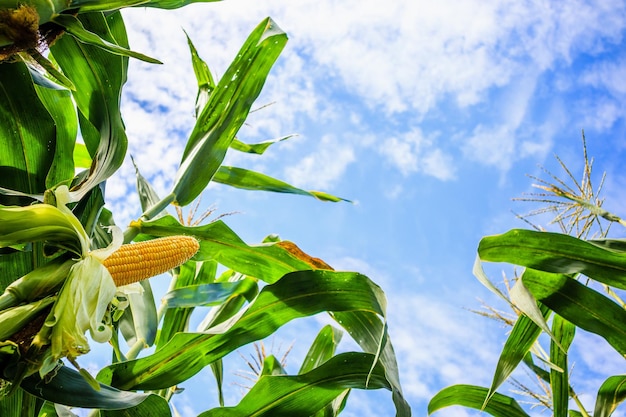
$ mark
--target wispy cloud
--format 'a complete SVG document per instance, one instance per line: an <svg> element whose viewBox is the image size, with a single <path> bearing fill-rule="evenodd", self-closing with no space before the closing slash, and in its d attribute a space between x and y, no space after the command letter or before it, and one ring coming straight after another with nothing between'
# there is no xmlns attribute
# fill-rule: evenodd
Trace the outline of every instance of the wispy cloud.
<svg viewBox="0 0 626 417"><path fill-rule="evenodd" d="M355 161L355 155L351 146L343 143L333 135L327 135L323 137L319 146L314 152L304 157L295 164L286 168L285 173L288 180L292 183L301 186L305 186L322 189L328 189L343 175L348 166Z"/></svg>
<svg viewBox="0 0 626 417"><path fill-rule="evenodd" d="M425 175L432 176L441 180L447 180L454 179L455 173L452 157L436 147L436 140L432 137L426 137L420 129L416 128L404 134L389 138L383 141L379 149L380 153L405 176L419 172Z"/></svg>

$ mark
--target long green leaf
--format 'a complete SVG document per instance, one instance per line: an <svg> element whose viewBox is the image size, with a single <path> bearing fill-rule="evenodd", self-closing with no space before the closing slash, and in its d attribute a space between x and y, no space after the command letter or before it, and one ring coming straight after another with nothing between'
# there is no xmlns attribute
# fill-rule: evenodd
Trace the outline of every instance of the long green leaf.
<svg viewBox="0 0 626 417"><path fill-rule="evenodd" d="M186 32L185 32L190 50L192 61L193 70L196 77L198 88L195 105L195 114L197 118L206 105L209 99L210 95L216 87L216 84L206 62L200 58L197 50Z"/></svg>
<svg viewBox="0 0 626 417"><path fill-rule="evenodd" d="M296 318L305 317L325 311L370 311L379 315L383 315L384 296L381 290L365 276L357 273L325 271L300 271L288 274L274 284L265 286L258 296L240 316L235 316L236 322L232 323L227 322L204 333L178 333L161 349L152 355L133 361L112 365L104 370L98 375L98 379L124 389L136 389L147 390L167 388L187 379L201 370L202 368L245 344L267 337L284 324Z"/></svg>
<svg viewBox="0 0 626 417"><path fill-rule="evenodd" d="M104 384L100 384L100 390L96 391L91 386L79 373L65 366L46 376L45 384L37 374L25 378L21 384L22 388L33 395L59 404L82 408L115 409L121 409L136 406L148 398L149 394L144 394L118 390Z"/></svg>
<svg viewBox="0 0 626 417"><path fill-rule="evenodd" d="M397 416L411 416L410 408L402 393L396 356L392 345L390 341L386 336L386 325L373 312L365 311L342 311L344 312L332 311L331 315L352 337L361 347L365 352L376 354L379 358L385 369L386 377L390 383L392 388L392 397L397 410Z"/></svg>
<svg viewBox="0 0 626 417"><path fill-rule="evenodd" d="M296 256L280 243L273 244L249 245L244 242L222 221L217 221L206 225L194 227L182 226L177 220L170 216L165 217L152 221L137 221L130 224L143 234L157 236L184 234L195 236L200 240L200 249L193 259L200 260L214 260L225 266L243 274L257 278L269 283L275 282L287 273L299 270L312 269L314 266ZM141 239L141 234L136 238Z"/></svg>
<svg viewBox="0 0 626 417"><path fill-rule="evenodd" d="M56 140L54 150L54 158L46 178L46 187L50 188L61 183L69 182L74 176L74 158L73 160L74 146L78 131L78 120L76 114L76 110L71 97L71 93L67 90L54 90L37 86L36 91L41 101L49 112L55 123Z"/></svg>
<svg viewBox="0 0 626 417"><path fill-rule="evenodd" d="M626 321L626 311L611 300L592 289L565 275L543 273L545 274L534 274L522 277L524 284L537 300L548 306L552 310L575 325L590 332L598 334L604 338L622 355L626 355L626 330L623 325Z"/></svg>
<svg viewBox="0 0 626 417"><path fill-rule="evenodd" d="M626 375L616 375L608 378L599 388L596 400L594 412L594 417L610 417L620 403L626 399Z"/></svg>
<svg viewBox="0 0 626 417"><path fill-rule="evenodd" d="M173 290L164 296L162 301L168 308L165 313L162 327L160 332L157 349L161 349L177 332L189 331L188 327L189 319L196 305L203 305L199 302L207 299L200 293L193 293L189 294L185 289L210 285L214 282L217 267L217 263L213 261L202 262L201 265L194 261L190 261L180 266L178 274L173 277L174 281ZM194 301L198 303L194 305Z"/></svg>
<svg viewBox="0 0 626 417"><path fill-rule="evenodd" d="M351 352L338 355L316 368L307 373L295 376L262 376L237 406L213 409L200 414L199 417L309 417L315 413L349 388L368 389L390 389L390 385L386 378L383 367L379 364L373 366L374 356L370 354Z"/></svg>
<svg viewBox="0 0 626 417"><path fill-rule="evenodd" d="M453 385L438 392L430 401L428 405L428 413L429 415L443 408L456 405L481 410L489 392L487 388L469 385ZM529 417L513 398L495 392L483 410L494 417Z"/></svg>
<svg viewBox="0 0 626 417"><path fill-rule="evenodd" d="M215 182L220 183L234 187L248 190L278 192L276 193L286 193L295 194L313 197L322 201L328 201L335 202L348 200L334 196L324 192L314 191L307 191L293 186L287 183L261 173L241 168L226 166L220 166L212 180Z"/></svg>
<svg viewBox="0 0 626 417"><path fill-rule="evenodd" d="M165 304L170 308L178 307L187 308L201 306L215 306L223 303L230 298L247 292L251 286L256 286L256 280L249 278L241 281L221 283L213 283L187 286L178 288L167 293L162 299Z"/></svg>
<svg viewBox="0 0 626 417"><path fill-rule="evenodd" d="M509 335L505 343L499 358L490 389L490 393L494 394L499 387L511 374L517 367L531 348L541 333L541 328L534 323L528 316L522 313L518 318ZM543 305L539 306L544 319L548 316L550 312L549 308ZM486 401L489 401L490 396L487 396Z"/></svg>
<svg viewBox="0 0 626 417"><path fill-rule="evenodd" d="M77 201L92 188L112 175L122 163L127 149L127 140L120 112L121 89L126 80L128 58L110 53L98 47L81 43L70 36L63 36L50 48L55 59L76 87L73 96L80 112L81 132L93 160L89 175L79 184L73 188L73 197ZM89 30L107 41L124 47L128 46L125 29L119 11L105 16L101 13L91 13L80 15L81 22Z"/></svg>
<svg viewBox="0 0 626 417"><path fill-rule="evenodd" d="M235 138L232 142L230 147L235 150L246 153L262 155L270 146L274 144L291 138L296 135L287 135L279 138L252 144L245 143Z"/></svg>
<svg viewBox="0 0 626 417"><path fill-rule="evenodd" d="M580 273L600 282L622 289L626 289L626 254L603 248L598 245L587 242L568 235L519 229L515 229L501 235L484 237L480 242L478 251L481 259L485 261L510 263L548 272L567 274Z"/></svg>
<svg viewBox="0 0 626 417"><path fill-rule="evenodd" d="M320 331L310 347L298 373L301 374L308 372L324 363L332 357L335 353L337 346L341 340L342 336L342 331L326 324Z"/></svg>
<svg viewBox="0 0 626 417"><path fill-rule="evenodd" d="M567 352L573 340L575 332L575 326L558 315L555 315L552 324L552 331L555 339L551 341L550 348L550 361L563 370L559 371L551 368L550 375L550 382L553 400L553 417L568 417L568 406L570 390L568 370L568 361Z"/></svg>
<svg viewBox="0 0 626 417"><path fill-rule="evenodd" d="M42 194L46 189L46 178L54 159L54 152L48 151L48 146L56 148L56 134L54 121L37 95L28 69L23 62L0 65L0 138L0 187L32 194ZM6 197L1 197L0 203L7 204L15 204Z"/></svg>
<svg viewBox="0 0 626 417"><path fill-rule="evenodd" d="M158 60L137 52L132 51L117 44L107 41L96 34L86 29L80 21L74 16L67 14L60 14L53 17L52 21L57 24L65 28L66 31L80 41L84 43L99 47L113 54L131 57L147 62L155 64L161 64L162 62Z"/></svg>
<svg viewBox="0 0 626 417"><path fill-rule="evenodd" d="M287 41L287 35L268 17L249 36L235 59L211 94L206 105L198 117L194 128L188 140L174 184L172 192L178 204L184 206L194 200L204 189L213 177L221 164L232 141L248 115L250 108L260 93L267 76Z"/></svg>

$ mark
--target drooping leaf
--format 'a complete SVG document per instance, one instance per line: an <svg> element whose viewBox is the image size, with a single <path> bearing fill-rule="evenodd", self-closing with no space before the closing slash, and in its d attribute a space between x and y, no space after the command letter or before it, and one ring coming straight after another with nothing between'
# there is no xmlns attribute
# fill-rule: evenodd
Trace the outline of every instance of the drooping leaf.
<svg viewBox="0 0 626 417"><path fill-rule="evenodd" d="M580 328L599 335L606 339L622 355L626 354L626 330L623 325L626 319L626 311L613 301L594 290L565 275L543 273L545 274L534 274L522 277L524 284L536 299L564 318Z"/></svg>
<svg viewBox="0 0 626 417"><path fill-rule="evenodd" d="M411 414L410 407L402 392L399 376L399 372L395 353L392 345L390 341L387 337L386 324L381 321L375 313L367 311L332 311L331 315L351 336L365 352L375 354L383 365L385 370L386 376L392 388L392 398L396 407L399 416L408 416Z"/></svg>
<svg viewBox="0 0 626 417"><path fill-rule="evenodd" d="M128 57L112 54L98 47L81 43L71 36L63 36L50 48L54 58L76 87L73 97L78 107L82 136L93 160L89 175L79 184L75 185L72 191L75 200L79 200L92 188L112 175L122 163L126 152L127 140L120 112L121 89L126 80ZM124 47L128 47L125 29L119 11L105 16L101 13L80 14L80 19L85 28L108 42Z"/></svg>
<svg viewBox="0 0 626 417"><path fill-rule="evenodd" d="M59 404L82 408L119 409L136 406L148 398L150 394L137 393L119 390L100 383L100 390L96 392L79 373L65 366L62 366L53 373L47 376L44 384L37 373L24 379L21 384L22 388L33 395Z"/></svg>
<svg viewBox="0 0 626 417"><path fill-rule="evenodd" d="M373 365L374 356L370 354L351 352L338 355L316 368L304 374L293 376L262 376L236 407L218 408L201 413L198 417L309 417L315 413L349 388L366 389L390 389L390 385L386 378L383 367L379 364Z"/></svg>
<svg viewBox="0 0 626 417"><path fill-rule="evenodd" d="M150 63L157 64L161 64L162 62L158 60L137 52L132 51L115 43L110 42L102 38L96 34L86 29L77 17L69 14L60 14L53 17L52 21L57 24L65 28L66 31L81 42L99 47L113 54L131 57Z"/></svg>
<svg viewBox="0 0 626 417"><path fill-rule="evenodd" d="M484 237L481 241L478 249L481 260L495 262L506 262L548 272L567 274L580 273L605 284L626 290L626 253L616 252L571 236L562 234L519 229L515 229L501 235Z"/></svg>
<svg viewBox="0 0 626 417"><path fill-rule="evenodd" d="M241 168L226 166L220 166L212 179L212 181L238 188L249 190L295 194L313 197L322 201L338 202L339 201L350 201L345 199L334 196L324 192L316 191L307 191L293 186L280 180L273 178L261 173Z"/></svg>
<svg viewBox="0 0 626 417"><path fill-rule="evenodd" d="M438 392L430 401L428 405L428 413L429 415L443 408L456 405L481 410L489 392L488 388L469 385L452 385ZM527 413L521 408L515 399L495 392L484 408L484 412L496 417L529 417Z"/></svg>
<svg viewBox="0 0 626 417"><path fill-rule="evenodd" d="M194 128L188 140L174 184L172 192L178 205L185 206L195 199L204 189L213 177L221 164L230 145L246 118L252 105L258 96L270 70L287 41L286 34L268 17L252 32L240 50L237 56L211 94L205 107L199 114Z"/></svg>
<svg viewBox="0 0 626 417"><path fill-rule="evenodd" d="M626 375L616 375L608 378L600 387L597 395L593 417L610 417L620 403L626 399Z"/></svg>
<svg viewBox="0 0 626 417"><path fill-rule="evenodd" d="M325 271L300 271L288 274L274 284L265 286L248 308L230 321L211 329L205 333L178 333L162 348L152 355L137 360L112 365L100 372L98 379L124 389L140 389L145 390L166 388L187 379L209 364L245 344L265 338L284 324L296 318L305 317L325 311L368 311L383 316L384 297L381 290L366 277L358 273Z"/></svg>

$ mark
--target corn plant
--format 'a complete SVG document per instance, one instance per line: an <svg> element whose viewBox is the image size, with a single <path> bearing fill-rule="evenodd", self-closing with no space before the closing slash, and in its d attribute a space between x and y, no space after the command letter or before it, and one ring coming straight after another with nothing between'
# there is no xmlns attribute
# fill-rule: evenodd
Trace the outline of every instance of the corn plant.
<svg viewBox="0 0 626 417"><path fill-rule="evenodd" d="M324 192L303 190L258 172L222 164L227 151L261 153L274 142L244 143L236 137L288 37L269 17L253 30L221 80L216 81L190 40L189 45L198 88L195 125L190 133L170 192L161 198L137 169L137 189L143 214L122 231L114 222L114 215L105 206L104 182L116 173L126 155L127 139L119 105L130 57L158 62L129 48L120 9L137 5L169 9L183 6L193 1L153 0L104 1L66 0L45 2L1 0L0 9L0 289L0 411L1 416L67 416L71 407L90 408L93 416L176 416L169 402L181 384L209 366L219 387L213 406L199 416L334 416L342 412L351 389L389 389L398 416L410 416L410 408L402 395L395 355L387 330L384 292L368 278L356 272L340 272L300 250L295 243L271 237L258 244L247 244L223 221L191 222L167 213L168 206L180 209L195 202L211 181L243 189L307 195L321 201L338 202L344 200ZM287 322L323 312L328 312L338 325L321 329L298 373L289 376L272 355L265 357L257 380L237 405L224 405L222 359L240 347L269 337ZM109 343L113 361L93 376L79 365L80 358L90 352L90 343ZM148 277L170 271L171 288L157 308ZM335 353L343 328L363 348L361 352ZM189 328L189 317L200 306L210 310L196 331Z"/></svg>
<svg viewBox="0 0 626 417"><path fill-rule="evenodd" d="M602 208L603 200L599 196L605 176L597 189L592 186L592 162L588 158L583 133L584 170L582 179L579 183L561 160L556 157L569 179L563 180L545 170L554 182L536 178L539 192L520 200L549 204L522 216L535 230L514 229L500 235L484 237L479 244L474 273L479 280L509 304L517 314L499 358L491 385L487 387L471 385L454 385L443 389L432 398L428 407L429 415L445 407L456 405L477 409L496 417L527 417L528 415L515 398L497 391L519 366L523 365L538 381L542 392L537 392L513 378L513 385L523 393L532 397L535 404L546 408L556 417L609 417L626 398L623 387L626 380L624 375L608 376L598 389L593 410L587 410L570 382L569 349L575 341L576 329L582 329L599 337L596 343L607 343L622 356L626 356L626 305L618 294L626 288L626 246L623 239L610 239L606 237L609 228L601 222L625 225L622 219ZM508 263L524 269L506 295L493 285L482 268L482 262ZM550 223L558 225L560 232L549 232L529 221L530 216L553 214L554 218ZM538 341L540 334L548 335L549 347L545 348ZM500 314L493 309L487 314L499 318Z"/></svg>

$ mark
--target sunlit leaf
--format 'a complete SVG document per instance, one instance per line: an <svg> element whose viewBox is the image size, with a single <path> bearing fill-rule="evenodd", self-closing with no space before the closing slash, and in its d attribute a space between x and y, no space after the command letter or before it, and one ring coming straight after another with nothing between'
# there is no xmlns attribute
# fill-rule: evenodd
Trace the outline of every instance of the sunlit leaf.
<svg viewBox="0 0 626 417"><path fill-rule="evenodd" d="M324 192L314 191L307 191L293 186L287 183L261 173L241 168L226 166L220 166L212 179L212 181L242 189L260 191L268 191L280 193L288 193L314 197L322 201L328 201L335 202L348 200L334 196Z"/></svg>
<svg viewBox="0 0 626 417"><path fill-rule="evenodd" d="M205 366L243 345L267 337L284 324L296 318L305 317L325 311L368 311L382 316L385 312L380 306L385 303L382 291L366 277L358 273L325 271L300 271L288 274L274 284L265 286L258 296L239 317L235 316L232 322L226 322L204 333L178 333L164 347L153 354L137 360L112 365L102 371L97 378L120 388L148 390L165 388L179 383L197 373Z"/></svg>
<svg viewBox="0 0 626 417"><path fill-rule="evenodd" d="M157 236L184 234L195 236L200 240L200 249L193 259L198 260L214 260L225 266L243 274L258 278L268 283L275 282L288 272L313 268L308 262L295 256L287 249L282 247L278 244L249 245L244 242L222 221L217 221L201 226L190 227L181 225L177 220L170 216L165 217L152 221L140 221L132 222L132 226L137 228L142 234ZM137 239L142 239L140 234Z"/></svg>
<svg viewBox="0 0 626 417"><path fill-rule="evenodd" d="M438 392L430 401L428 405L428 413L429 415L443 408L456 405L481 410L489 392L487 388L469 385L453 385ZM484 408L484 412L496 417L529 417L513 398L495 392Z"/></svg>
<svg viewBox="0 0 626 417"><path fill-rule="evenodd" d="M279 138L252 144L245 143L235 138L232 142L230 147L235 150L246 153L262 155L270 146L274 144L291 138L296 135L288 135Z"/></svg>
<svg viewBox="0 0 626 417"><path fill-rule="evenodd" d="M616 375L608 378L599 388L596 400L593 417L610 417L619 404L626 399L626 375Z"/></svg>
<svg viewBox="0 0 626 417"><path fill-rule="evenodd" d="M619 288L626 289L626 253L618 252L563 234L516 229L500 235L486 237L481 240L478 251L481 259L485 261L496 262L506 262L548 272L567 274L580 273L600 282Z"/></svg>
<svg viewBox="0 0 626 417"><path fill-rule="evenodd" d="M60 14L53 17L52 21L57 24L65 28L67 32L76 38L81 42L99 47L111 53L124 56L132 57L147 62L155 64L160 64L160 61L137 52L132 51L115 43L109 42L101 37L85 28L78 18L69 14Z"/></svg>
<svg viewBox="0 0 626 417"><path fill-rule="evenodd" d="M527 315L523 314L518 317L504 345L498 361L490 389L490 393L493 395L500 386L511 374L518 366L525 356L529 351L541 333L541 328L534 323ZM540 312L544 319L549 316L550 310L545 306L540 304ZM487 400L491 397L487 396Z"/></svg>
<svg viewBox="0 0 626 417"><path fill-rule="evenodd" d="M570 388L568 371L569 369L567 352L574 338L575 330L575 326L558 315L555 315L552 323L552 331L555 339L551 341L550 350L550 361L561 369L560 371L551 368L550 375L550 380L554 417L567 417Z"/></svg>
<svg viewBox="0 0 626 417"><path fill-rule="evenodd" d="M122 163L126 152L127 140L120 112L121 89L126 79L128 58L110 53L98 47L81 43L71 36L63 36L50 48L54 58L76 87L73 96L80 112L81 132L93 161L89 174L84 181L73 188L74 199L78 200L92 188L112 175ZM120 14L116 12L105 16L99 12L80 15L80 20L85 27L107 41L124 47L128 46L125 29Z"/></svg>
<svg viewBox="0 0 626 417"><path fill-rule="evenodd" d="M564 318L580 328L599 335L606 339L622 355L626 354L626 330L623 325L626 320L626 311L613 301L594 290L565 275L559 274L546 274L527 275L523 277L524 284L536 299Z"/></svg>
<svg viewBox="0 0 626 417"><path fill-rule="evenodd" d="M383 367L379 364L372 367L374 356L370 354L350 352L338 355L316 368L307 373L295 376L262 376L237 406L210 410L199 415L203 417L308 417L315 413L342 393L348 388L369 389L390 389L389 383L386 379Z"/></svg>
<svg viewBox="0 0 626 417"><path fill-rule="evenodd" d="M298 373L299 374L306 373L319 366L331 358L335 353L337 346L341 340L343 332L329 325L325 325L320 331L310 347Z"/></svg>
<svg viewBox="0 0 626 417"><path fill-rule="evenodd" d="M235 59L211 94L205 107L199 114L194 128L188 140L174 184L172 192L178 205L184 206L190 203L201 193L215 174L221 164L232 141L248 115L250 108L258 96L270 70L286 43L288 36L268 17L249 36Z"/></svg>

